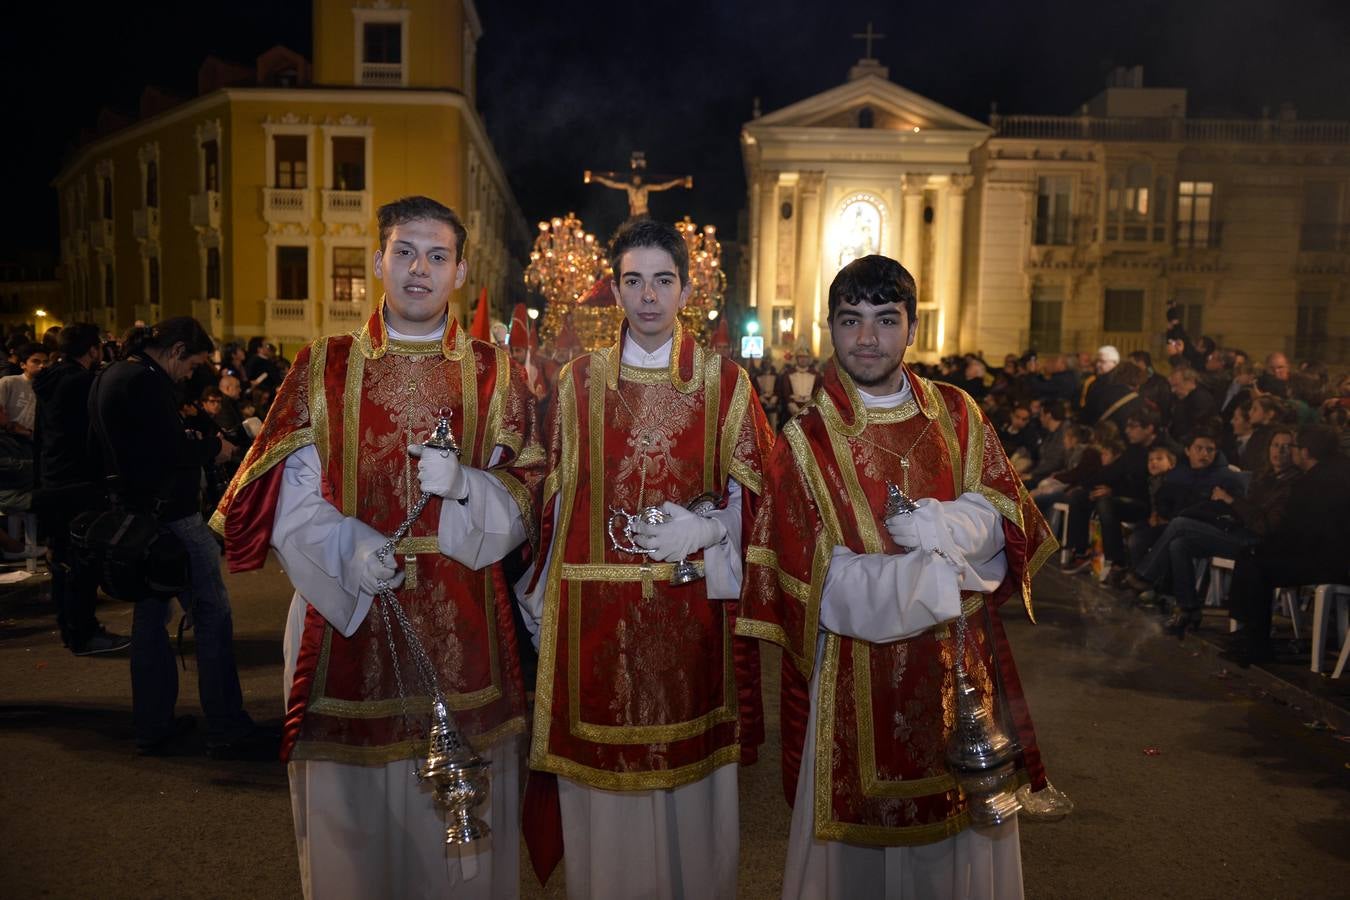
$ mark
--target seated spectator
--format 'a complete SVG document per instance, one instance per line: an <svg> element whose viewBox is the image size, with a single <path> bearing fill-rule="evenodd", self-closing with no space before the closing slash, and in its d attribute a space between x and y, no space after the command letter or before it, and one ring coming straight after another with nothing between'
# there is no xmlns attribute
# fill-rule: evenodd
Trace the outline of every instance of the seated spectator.
<svg viewBox="0 0 1350 900"><path fill-rule="evenodd" d="M1190 509L1211 499L1215 486L1234 496L1245 496L1243 482L1237 473L1220 463L1216 436L1204 428L1193 433L1187 441L1184 452L1186 463L1171 470L1164 479L1155 496L1153 509L1144 525L1137 526L1129 541L1129 555L1131 563L1137 568L1170 521Z"/></svg>
<svg viewBox="0 0 1350 900"><path fill-rule="evenodd" d="M1013 409L1006 424L999 428L999 439L1014 468L1019 474L1030 470L1035 462L1035 436L1030 427L1031 413L1027 407L1018 405Z"/></svg>
<svg viewBox="0 0 1350 900"><path fill-rule="evenodd" d="M1031 390L1034 397L1044 402L1058 400L1072 403L1077 393L1077 379L1075 373L1069 370L1066 358L1063 354L1051 354L1039 359L1039 370L1031 384Z"/></svg>
<svg viewBox="0 0 1350 900"><path fill-rule="evenodd" d="M1173 398L1168 380L1154 369L1151 355L1148 351L1138 350L1130 353L1129 359L1144 371L1146 377L1143 383L1137 390L1141 398L1146 402L1164 419L1169 418Z"/></svg>
<svg viewBox="0 0 1350 900"><path fill-rule="evenodd" d="M1125 576L1125 547L1122 523L1141 521L1149 514L1147 467L1146 461L1126 454L1126 444L1113 437L1098 443L1102 468L1095 478L1069 493L1069 508L1068 547L1075 552L1073 558L1063 569L1070 574L1081 571L1091 565L1093 556L1089 549L1089 522L1094 513L1098 518L1105 561L1109 567L1107 580L1118 581Z"/></svg>
<svg viewBox="0 0 1350 900"><path fill-rule="evenodd" d="M1244 471L1254 471L1266 465L1267 450L1274 427L1267 424L1253 424L1250 414L1254 404L1250 398L1242 397L1233 407L1231 419L1231 434L1225 440L1223 448L1225 457Z"/></svg>
<svg viewBox="0 0 1350 900"><path fill-rule="evenodd" d="M1194 369L1183 368L1172 371L1168 379L1176 401L1172 411L1172 434L1189 435L1203 428L1208 430L1214 426L1218 416L1218 406L1210 392L1200 385L1198 374Z"/></svg>
<svg viewBox="0 0 1350 900"><path fill-rule="evenodd" d="M1333 428L1323 423L1299 427L1293 447L1293 462L1303 473L1292 486L1284 514L1276 525L1258 543L1237 557L1229 600L1230 615L1241 624L1224 656L1242 666L1274 659L1271 635L1272 591L1278 587L1323 583L1344 583L1350 572L1350 463L1339 453L1339 437Z"/></svg>
<svg viewBox="0 0 1350 900"><path fill-rule="evenodd" d="M1145 593L1155 587L1174 597L1176 608L1164 630L1179 637L1198 629L1202 619L1201 600L1195 592L1194 562L1218 556L1236 559L1242 552L1278 526L1298 470L1292 463L1293 431L1282 426L1274 431L1268 444L1268 459L1252 482L1244 498L1215 485L1208 501L1193 505L1170 521L1160 537L1126 581L1131 588Z"/></svg>
<svg viewBox="0 0 1350 900"><path fill-rule="evenodd" d="M1101 417L1102 412L1110 405L1111 401L1105 399L1105 395L1110 392L1106 386L1110 383L1107 377L1119 364L1121 357L1117 348L1111 345L1104 345L1098 349L1095 361L1095 375L1083 382L1080 406L1081 411L1080 422L1090 425L1095 424Z"/></svg>
<svg viewBox="0 0 1350 900"><path fill-rule="evenodd" d="M1030 488L1034 488L1040 481L1054 472L1069 468L1067 447L1064 440L1070 430L1064 427L1067 417L1067 403L1064 399L1047 400L1042 403L1039 418L1041 432L1044 436L1037 449L1037 461L1034 467L1022 476L1024 483Z"/></svg>
<svg viewBox="0 0 1350 900"><path fill-rule="evenodd" d="M1092 444L1092 430L1084 426L1065 424L1063 440L1066 464L1064 469L1055 471L1044 477L1031 493L1044 515L1048 518L1055 503L1064 502L1066 498L1065 492L1082 478L1094 475L1101 468L1100 453Z"/></svg>
<svg viewBox="0 0 1350 900"><path fill-rule="evenodd" d="M1255 395L1254 388L1256 380L1255 368L1249 363L1239 363L1234 366L1232 379L1229 383L1225 392L1221 395L1216 395L1221 409L1221 416L1230 418L1233 406L1240 398L1245 397L1251 400Z"/></svg>

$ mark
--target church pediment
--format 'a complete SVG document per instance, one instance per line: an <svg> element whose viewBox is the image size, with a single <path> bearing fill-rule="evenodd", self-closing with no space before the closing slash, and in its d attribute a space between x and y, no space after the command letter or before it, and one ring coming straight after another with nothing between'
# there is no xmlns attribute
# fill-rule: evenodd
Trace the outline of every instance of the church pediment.
<svg viewBox="0 0 1350 900"><path fill-rule="evenodd" d="M794 129L851 129L868 128L880 131L913 132L916 127L922 131L961 131L988 134L991 130L989 126L876 75L866 75L748 122L745 127L751 131L779 128Z"/></svg>

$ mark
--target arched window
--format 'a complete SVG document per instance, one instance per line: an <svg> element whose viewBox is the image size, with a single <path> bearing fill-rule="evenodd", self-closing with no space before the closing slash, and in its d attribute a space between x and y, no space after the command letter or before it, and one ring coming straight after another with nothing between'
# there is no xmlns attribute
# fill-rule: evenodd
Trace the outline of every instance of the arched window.
<svg viewBox="0 0 1350 900"><path fill-rule="evenodd" d="M841 268L855 259L880 252L884 219L884 207L878 197L868 194L850 196L841 205L835 224L836 267Z"/></svg>
<svg viewBox="0 0 1350 900"><path fill-rule="evenodd" d="M874 127L875 117L873 109L869 106L864 106L859 109L857 119L857 127L864 129L870 129Z"/></svg>

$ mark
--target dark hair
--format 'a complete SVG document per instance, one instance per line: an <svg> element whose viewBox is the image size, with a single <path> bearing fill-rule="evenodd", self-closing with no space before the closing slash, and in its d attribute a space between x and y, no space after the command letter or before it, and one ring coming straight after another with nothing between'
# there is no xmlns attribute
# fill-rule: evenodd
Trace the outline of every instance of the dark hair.
<svg viewBox="0 0 1350 900"><path fill-rule="evenodd" d="M122 342L123 357L141 354L148 350L167 351L180 342L184 348L181 355L185 357L201 353L211 353L215 347L213 341L198 321L193 317L183 316L167 319L152 326L134 327L128 331Z"/></svg>
<svg viewBox="0 0 1350 900"><path fill-rule="evenodd" d="M881 255L869 255L854 260L839 271L831 283L828 294L828 320L832 321L840 301L857 306L865 301L872 305L898 304L903 306L911 326L916 321L917 289L913 276L897 261Z"/></svg>
<svg viewBox="0 0 1350 900"><path fill-rule="evenodd" d="M216 387L206 387L203 391L200 397L201 402L218 399L223 401L224 394Z"/></svg>
<svg viewBox="0 0 1350 900"><path fill-rule="evenodd" d="M456 242L457 262L466 259L467 231L460 218L452 209L428 197L415 195L401 198L379 207L377 214L380 250L385 248L394 227L416 220L432 220L447 225L455 235Z"/></svg>
<svg viewBox="0 0 1350 900"><path fill-rule="evenodd" d="M1118 384L1125 386L1134 391L1141 387L1147 379L1147 373L1144 368L1133 360L1129 360L1120 364L1110 373L1110 377Z"/></svg>
<svg viewBox="0 0 1350 900"><path fill-rule="evenodd" d="M1044 414L1049 414L1055 421L1064 422L1068 413L1068 404L1062 399L1051 399L1042 401L1041 412Z"/></svg>
<svg viewBox="0 0 1350 900"><path fill-rule="evenodd" d="M1146 370L1152 367L1152 361L1150 352L1145 350L1135 350L1128 355L1130 359L1141 366Z"/></svg>
<svg viewBox="0 0 1350 900"><path fill-rule="evenodd" d="M1147 407L1142 407L1129 414L1126 420L1127 426L1130 422L1134 422L1145 428L1150 427L1156 429L1160 427L1160 418L1156 412L1151 408Z"/></svg>
<svg viewBox="0 0 1350 900"><path fill-rule="evenodd" d="M92 349L101 345L99 326L85 322L79 322L66 326L60 333L58 345L59 350L67 358L74 359L84 356Z"/></svg>
<svg viewBox="0 0 1350 900"><path fill-rule="evenodd" d="M689 266L688 247L681 233L672 225L644 216L631 218L622 224L612 237L609 248L609 259L616 281L621 276L622 256L630 250L646 247L667 251L675 263L682 287L689 282Z"/></svg>
<svg viewBox="0 0 1350 900"><path fill-rule="evenodd" d="M1115 458L1120 458L1125 452L1125 444L1117 438L1112 438L1099 442L1099 450L1111 452Z"/></svg>
<svg viewBox="0 0 1350 900"><path fill-rule="evenodd" d="M19 347L17 353L17 357L20 363L25 362L34 355L39 354L47 354L48 350L43 344L29 342Z"/></svg>
<svg viewBox="0 0 1350 900"><path fill-rule="evenodd" d="M1299 427L1297 431L1297 438L1298 446L1320 463L1337 456L1339 450L1339 440L1335 427L1320 422Z"/></svg>
<svg viewBox="0 0 1350 900"><path fill-rule="evenodd" d="M1217 446L1219 442L1216 434L1213 430L1206 426L1198 426L1185 437L1184 447L1190 448L1197 440L1204 439L1210 440Z"/></svg>

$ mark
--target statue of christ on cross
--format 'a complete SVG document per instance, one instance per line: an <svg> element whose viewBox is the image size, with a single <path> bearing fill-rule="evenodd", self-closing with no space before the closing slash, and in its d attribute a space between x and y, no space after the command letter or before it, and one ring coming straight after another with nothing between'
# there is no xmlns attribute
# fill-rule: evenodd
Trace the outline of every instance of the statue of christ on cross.
<svg viewBox="0 0 1350 900"><path fill-rule="evenodd" d="M612 189L627 191L630 216L646 215L648 211L648 193L678 187L693 189L693 176L652 176L662 180L651 182L645 181L642 174L646 168L645 152L634 151L630 160L630 172L626 177L623 173L613 172L593 172L589 170L584 171L583 180L586 184L595 182Z"/></svg>

